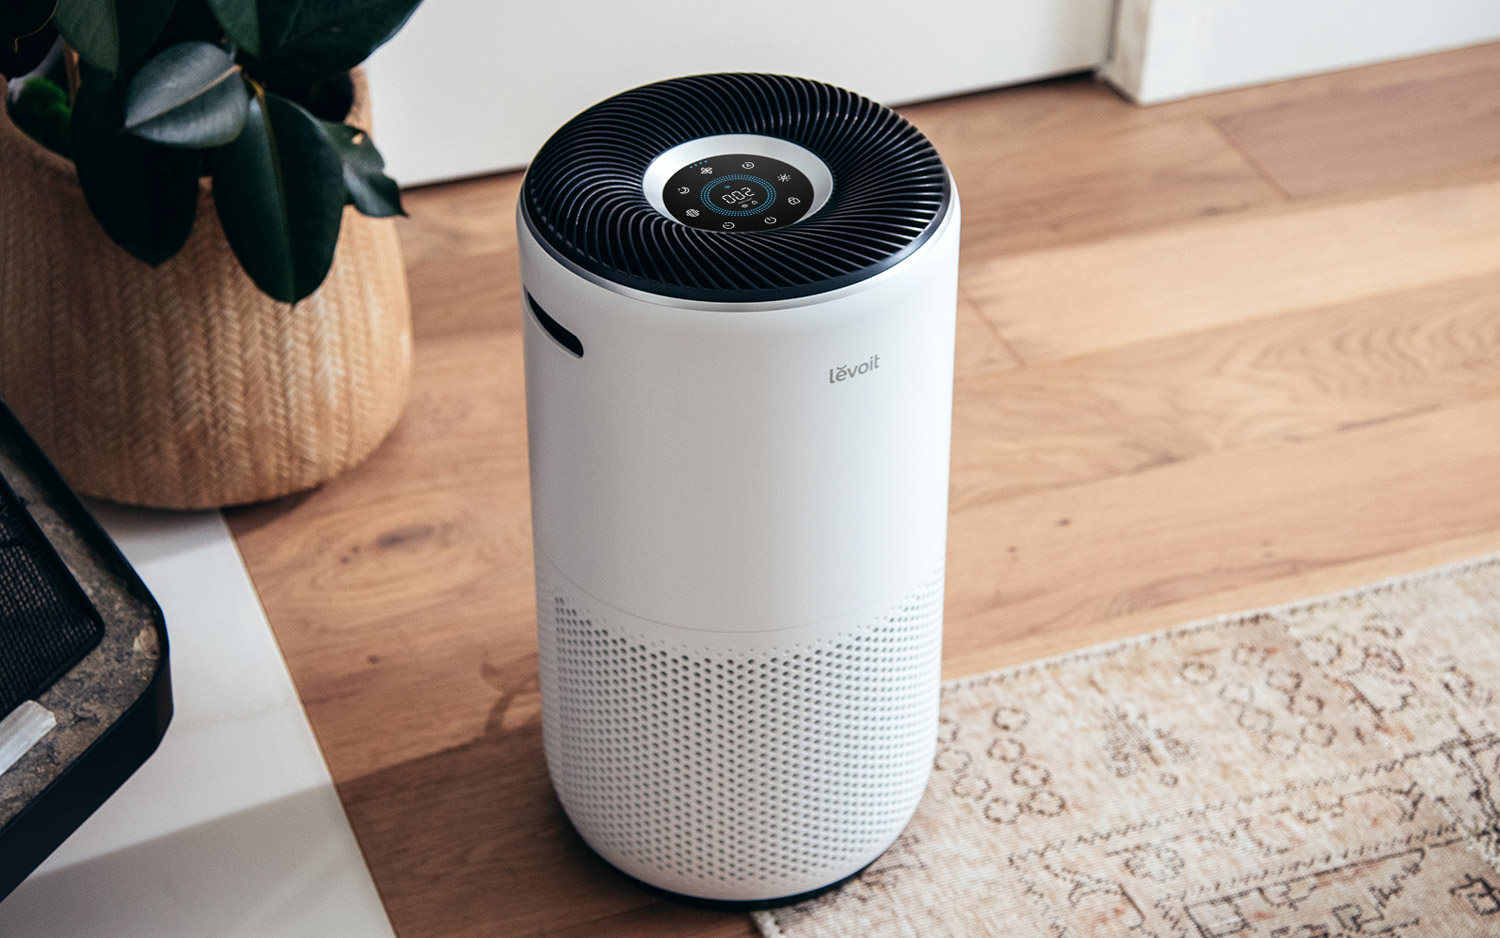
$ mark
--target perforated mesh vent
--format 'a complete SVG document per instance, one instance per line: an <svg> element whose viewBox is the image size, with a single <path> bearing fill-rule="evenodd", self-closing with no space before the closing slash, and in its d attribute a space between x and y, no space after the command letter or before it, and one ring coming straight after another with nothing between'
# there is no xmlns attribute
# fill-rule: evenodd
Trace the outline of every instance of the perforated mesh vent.
<svg viewBox="0 0 1500 938"><path fill-rule="evenodd" d="M826 640L753 655L713 653L674 644L634 640L564 584L539 583L544 726L549 767L560 797L577 829L604 857L628 873L673 891L717 898L763 898L798 893L824 885L870 862L900 833L924 789L934 749L940 668L942 571L905 599L871 621Z"/></svg>

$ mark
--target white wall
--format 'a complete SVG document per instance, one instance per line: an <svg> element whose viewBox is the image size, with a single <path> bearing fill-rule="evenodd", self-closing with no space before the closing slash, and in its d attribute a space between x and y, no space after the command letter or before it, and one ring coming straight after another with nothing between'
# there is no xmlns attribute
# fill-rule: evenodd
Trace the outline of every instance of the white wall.
<svg viewBox="0 0 1500 938"><path fill-rule="evenodd" d="M373 57L368 68L374 97L375 137L394 177L408 185L523 166L553 130L579 111L619 91L663 78L703 72L745 70L787 73L833 82L892 105L1097 67L1105 59L1114 0L763 0L742 4L680 0L427 0L401 34Z"/></svg>
<svg viewBox="0 0 1500 938"><path fill-rule="evenodd" d="M1271 81L1500 39L1500 0L1120 0L1113 49L1102 74L1136 102L1153 103L1210 91Z"/></svg>

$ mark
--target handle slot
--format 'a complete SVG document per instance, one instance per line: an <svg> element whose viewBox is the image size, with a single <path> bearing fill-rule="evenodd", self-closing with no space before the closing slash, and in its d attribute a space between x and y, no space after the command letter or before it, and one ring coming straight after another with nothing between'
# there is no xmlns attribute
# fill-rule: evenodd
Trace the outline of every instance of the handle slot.
<svg viewBox="0 0 1500 938"><path fill-rule="evenodd" d="M532 314L543 329L567 351L580 359L584 354L584 347L579 337L561 325L540 307L528 291L523 291L527 305Z"/></svg>

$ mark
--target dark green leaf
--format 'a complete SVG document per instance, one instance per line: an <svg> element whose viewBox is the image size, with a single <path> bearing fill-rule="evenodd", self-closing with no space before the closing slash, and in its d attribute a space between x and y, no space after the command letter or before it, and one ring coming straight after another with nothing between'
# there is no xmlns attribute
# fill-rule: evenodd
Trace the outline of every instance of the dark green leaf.
<svg viewBox="0 0 1500 938"><path fill-rule="evenodd" d="M147 62L132 81L126 101L125 129L143 138L169 146L205 148L221 145L235 139L245 122L249 98L238 67L226 51L208 42L192 41L172 46Z"/></svg>
<svg viewBox="0 0 1500 938"><path fill-rule="evenodd" d="M241 0L256 7L255 19L258 27L257 50L251 53L260 60L252 70L254 75L305 83L317 82L355 67L394 35L410 17L422 0ZM231 0L213 0L218 5L228 4Z"/></svg>
<svg viewBox="0 0 1500 938"><path fill-rule="evenodd" d="M97 69L87 70L74 102L71 125L74 158L80 183L92 213L112 239L135 257L157 266L177 253L191 231L198 204L197 155L192 151L166 148L123 133L123 90L107 72Z"/></svg>
<svg viewBox="0 0 1500 938"><path fill-rule="evenodd" d="M57 5L57 0L5 0L0 5L0 47L13 53L19 51L18 40L39 32L51 19Z"/></svg>
<svg viewBox="0 0 1500 938"><path fill-rule="evenodd" d="M226 33L217 21L204 0L176 0L170 17L145 58L149 58L169 47L182 42L197 40L221 44Z"/></svg>
<svg viewBox="0 0 1500 938"><path fill-rule="evenodd" d="M320 125L340 154L348 205L352 204L363 214L373 217L386 217L405 214L400 201L399 187L396 182L384 173L384 161L368 135L359 129L338 122L320 121Z"/></svg>
<svg viewBox="0 0 1500 938"><path fill-rule="evenodd" d="M245 126L239 137L221 149L213 183L215 201L228 241L251 279L269 296L287 302L296 302L316 291L331 265L339 232L345 198L340 155L315 118L293 102L272 93L251 102Z"/></svg>
<svg viewBox="0 0 1500 938"><path fill-rule="evenodd" d="M42 64L57 41L58 34L55 25L48 23L39 31L18 39L14 44L0 40L0 74L9 79L25 75L35 70Z"/></svg>
<svg viewBox="0 0 1500 938"><path fill-rule="evenodd" d="M207 0L208 5L230 39L242 50L253 56L259 55L261 51L261 34L260 0Z"/></svg>
<svg viewBox="0 0 1500 938"><path fill-rule="evenodd" d="M65 40L87 63L116 75L142 57L162 30L173 9L174 0L59 0L55 20Z"/></svg>

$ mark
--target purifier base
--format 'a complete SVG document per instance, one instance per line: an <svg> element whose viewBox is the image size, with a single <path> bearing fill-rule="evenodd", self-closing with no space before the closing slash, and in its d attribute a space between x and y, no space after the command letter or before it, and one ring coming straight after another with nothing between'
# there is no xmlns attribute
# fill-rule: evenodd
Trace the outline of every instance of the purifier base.
<svg viewBox="0 0 1500 938"><path fill-rule="evenodd" d="M788 906L826 894L840 887L859 876L877 861L877 857L864 867L840 879L821 887L793 895L757 900L719 900L680 893L658 887L628 874L600 856L601 860L616 874L642 890L681 905L726 912L747 912Z"/></svg>

